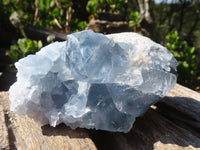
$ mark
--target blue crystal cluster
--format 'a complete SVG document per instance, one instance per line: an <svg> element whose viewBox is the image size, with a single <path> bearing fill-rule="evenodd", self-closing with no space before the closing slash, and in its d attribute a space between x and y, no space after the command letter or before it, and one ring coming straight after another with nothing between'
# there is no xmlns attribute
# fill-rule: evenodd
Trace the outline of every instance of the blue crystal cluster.
<svg viewBox="0 0 200 150"><path fill-rule="evenodd" d="M177 62L171 53L167 49L147 38L132 32L105 35L88 30L68 35L66 42L55 42L43 48L34 55L30 55L18 61L15 65L18 70L17 75L17 81L9 88L9 95L11 102L11 110L16 112L19 115L27 115L33 118L39 123L44 124L48 122L51 126L55 126L61 123L64 123L72 128L92 128L116 132L128 132L131 128L136 118L142 114L153 104L166 95L175 84L177 79L176 70Z"/></svg>

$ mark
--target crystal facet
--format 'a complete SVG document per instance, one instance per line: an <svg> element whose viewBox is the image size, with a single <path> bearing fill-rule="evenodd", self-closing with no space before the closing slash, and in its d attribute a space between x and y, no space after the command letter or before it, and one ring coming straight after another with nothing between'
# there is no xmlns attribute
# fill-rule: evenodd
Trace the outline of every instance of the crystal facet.
<svg viewBox="0 0 200 150"><path fill-rule="evenodd" d="M19 115L27 115L33 118L38 122L42 124L48 123L54 127L60 123L64 123L72 128L92 128L110 131L128 132L131 128L136 118L142 114L153 104L166 95L175 84L177 79L176 70L177 62L171 53L164 47L154 42L148 38L132 32L105 35L88 30L68 35L66 42L55 42L43 48L34 55L30 55L18 61L15 65L18 70L17 75L17 82L12 85L9 90L9 95L11 102L11 110L16 112Z"/></svg>

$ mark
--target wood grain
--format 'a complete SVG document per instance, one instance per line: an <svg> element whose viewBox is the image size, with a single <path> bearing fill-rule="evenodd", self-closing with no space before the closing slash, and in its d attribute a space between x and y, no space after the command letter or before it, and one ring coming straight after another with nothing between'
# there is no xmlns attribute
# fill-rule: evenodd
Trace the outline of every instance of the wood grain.
<svg viewBox="0 0 200 150"><path fill-rule="evenodd" d="M177 84L174 89L172 89L170 93L162 100L156 104L157 108L156 107L157 112L158 112L163 115L167 118L174 122L176 124L190 131L194 134L200 138L200 93L198 93L192 90Z"/></svg>
<svg viewBox="0 0 200 150"><path fill-rule="evenodd" d="M96 147L86 131L87 130L81 129L73 130L70 128L62 124L55 128L51 127L48 125L42 127L38 125L35 121L30 118L26 116L15 116L15 114L14 113L9 111L9 106L10 102L8 98L8 93L6 92L0 92L0 106L2 105L4 107L4 111L7 112L9 118L8 122L9 121L8 125L11 130L9 133L10 138L6 138L9 139L10 146L10 149L29 150L83 150L96 150ZM2 134L1 132L0 135Z"/></svg>
<svg viewBox="0 0 200 150"><path fill-rule="evenodd" d="M134 124L132 129L129 133L125 134L121 133L113 133L98 131L92 131L91 136L96 143L97 147L101 150L107 150L111 149L120 150L126 149L127 150L151 150L155 149L164 150L166 149L171 150L183 150L181 149L189 150L200 149L200 138L197 137L191 133L187 130L182 128L183 127L178 126L155 111L156 110L150 109L141 117L137 118L136 122ZM105 144L105 139L107 139L107 141Z"/></svg>
<svg viewBox="0 0 200 150"><path fill-rule="evenodd" d="M85 130L73 130L69 128L64 125L61 125L56 128L51 127L47 125L48 126L43 126L42 128L35 122L31 119L26 116L22 117L15 117L14 121L13 122L13 131L17 140L16 143L16 147L20 149L29 150L34 150L38 149L45 150L62 150L66 149L85 150L91 150L96 149L96 148L92 141L89 137Z"/></svg>
<svg viewBox="0 0 200 150"><path fill-rule="evenodd" d="M41 127L33 120L25 116L17 116L12 112L9 111L9 105L10 103L7 92L0 92L0 117L5 119L0 121L0 127L4 124L3 131L5 132L0 132L0 141L3 137L8 141L3 148L0 144L1 149L5 148L25 150L39 149L44 150L74 150L97 150L154 150L200 150L200 94L196 92L177 84L166 97L151 108L142 116L136 119L136 120L131 131L127 134L121 133L114 133L103 131L80 129L73 130L63 124L60 125L55 128L46 125Z"/></svg>
<svg viewBox="0 0 200 150"><path fill-rule="evenodd" d="M0 149L9 149L8 134L7 126L6 125L4 113L3 108L0 104Z"/></svg>

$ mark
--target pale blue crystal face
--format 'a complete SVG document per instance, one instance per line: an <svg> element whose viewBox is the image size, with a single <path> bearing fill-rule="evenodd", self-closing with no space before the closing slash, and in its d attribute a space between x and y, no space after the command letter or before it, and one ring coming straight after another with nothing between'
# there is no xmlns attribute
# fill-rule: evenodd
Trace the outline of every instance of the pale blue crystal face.
<svg viewBox="0 0 200 150"><path fill-rule="evenodd" d="M167 49L145 37L132 32L107 35L96 33L90 30L80 32L68 35L66 42L56 42L43 48L34 55L30 55L18 61L15 65L18 70L17 75L17 82L10 87L9 94L11 102L11 110L15 111L18 115L28 115L33 118L38 122L44 124L47 119L51 126L55 126L62 122L74 128L80 127L83 128L92 128L116 132L128 132L131 128L136 118L142 114L153 104L166 95L175 84L177 79L176 72L177 62L173 56Z"/></svg>

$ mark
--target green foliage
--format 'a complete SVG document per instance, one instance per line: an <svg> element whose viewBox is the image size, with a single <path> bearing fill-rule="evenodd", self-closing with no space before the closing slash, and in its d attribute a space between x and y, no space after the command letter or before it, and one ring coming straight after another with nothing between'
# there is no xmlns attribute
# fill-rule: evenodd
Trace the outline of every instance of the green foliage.
<svg viewBox="0 0 200 150"><path fill-rule="evenodd" d="M131 20L136 24L138 24L140 20L140 15L138 11L134 12L131 12L130 17L129 15L130 20Z"/></svg>
<svg viewBox="0 0 200 150"><path fill-rule="evenodd" d="M133 12L131 12L129 16L130 22L129 20L129 25L130 27L134 27L134 31L135 33L137 29L140 25L141 20L140 17L140 13L137 11Z"/></svg>
<svg viewBox="0 0 200 150"><path fill-rule="evenodd" d="M42 46L43 45L41 41L37 41L29 39L24 38L22 39L18 39L18 41L16 45L14 45L10 46L10 49L9 56L13 62L15 62L19 60L19 59L24 57L30 54L33 54L39 50Z"/></svg>
<svg viewBox="0 0 200 150"><path fill-rule="evenodd" d="M35 7L32 5L34 4L34 0L25 1L19 0L2 0L1 2L0 0L1 11L7 16L9 16L14 13L14 12L18 14L19 16L20 17L14 19L19 19L21 23L25 25L29 23L33 22L34 17L33 13L34 15L33 8L31 7ZM29 13L24 13L27 12Z"/></svg>
<svg viewBox="0 0 200 150"><path fill-rule="evenodd" d="M85 21L81 21L77 23L79 24L77 26L79 30L84 30L86 28L87 24L87 22Z"/></svg>
<svg viewBox="0 0 200 150"><path fill-rule="evenodd" d="M166 47L172 52L179 63L178 70L179 76L178 81L182 83L188 83L193 84L196 82L198 73L198 62L197 57L195 53L195 47L190 47L187 42L181 39L180 38L177 31L173 32L171 32L166 36L167 42Z"/></svg>
<svg viewBox="0 0 200 150"><path fill-rule="evenodd" d="M52 34L48 36L46 40L47 40L48 43L53 43L55 39L55 35L52 35Z"/></svg>
<svg viewBox="0 0 200 150"><path fill-rule="evenodd" d="M98 12L106 12L110 11L115 12L119 12L120 10L120 13L123 12L123 8L124 4L125 4L129 1L125 0L89 0L87 5L86 8L86 9L89 13L94 14Z"/></svg>
<svg viewBox="0 0 200 150"><path fill-rule="evenodd" d="M87 11L92 14L96 13L98 9L100 9L102 4L101 1L102 0L89 0L86 8Z"/></svg>
<svg viewBox="0 0 200 150"><path fill-rule="evenodd" d="M1 11L7 16L11 16L15 24L16 22L18 26L13 25L18 28L19 28L18 22L22 26L20 27L24 26L23 27L27 25L37 25L48 28L58 29L62 30L66 30L69 32L67 29L75 30L75 29L79 28L83 29L83 24L82 22L80 26L78 21L74 25L72 19L77 19L72 15L76 16L76 12L73 8L73 5L72 0L2 0L1 2L0 0Z"/></svg>

